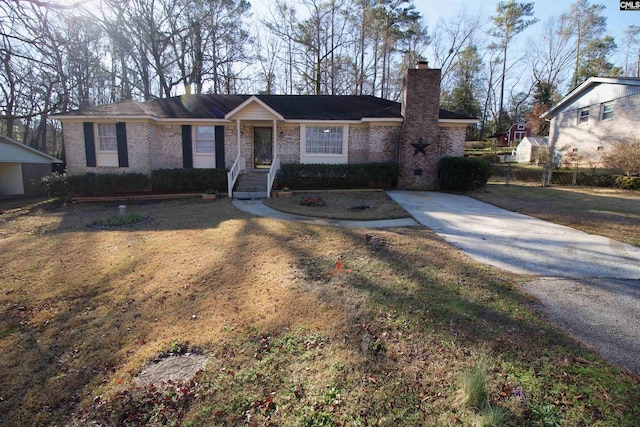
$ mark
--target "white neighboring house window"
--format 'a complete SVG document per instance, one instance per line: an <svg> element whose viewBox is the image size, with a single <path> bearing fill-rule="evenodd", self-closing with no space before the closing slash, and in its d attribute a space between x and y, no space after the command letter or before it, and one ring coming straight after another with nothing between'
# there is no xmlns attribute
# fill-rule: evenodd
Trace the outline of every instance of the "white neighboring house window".
<svg viewBox="0 0 640 427"><path fill-rule="evenodd" d="M589 119L589 108L585 108L578 111L578 123L576 124L580 125L587 124Z"/></svg>
<svg viewBox="0 0 640 427"><path fill-rule="evenodd" d="M215 126L194 126L193 162L193 168L215 168Z"/></svg>
<svg viewBox="0 0 640 427"><path fill-rule="evenodd" d="M116 127L115 123L97 123L98 149L96 153L96 165L106 167L118 167L118 151Z"/></svg>
<svg viewBox="0 0 640 427"><path fill-rule="evenodd" d="M347 163L348 159L347 147L348 133L348 125L307 125L301 127L301 163L335 163L333 164Z"/></svg>
<svg viewBox="0 0 640 427"><path fill-rule="evenodd" d="M607 120L612 118L614 114L614 104L615 103L612 102L608 103L602 104L601 111L601 120Z"/></svg>

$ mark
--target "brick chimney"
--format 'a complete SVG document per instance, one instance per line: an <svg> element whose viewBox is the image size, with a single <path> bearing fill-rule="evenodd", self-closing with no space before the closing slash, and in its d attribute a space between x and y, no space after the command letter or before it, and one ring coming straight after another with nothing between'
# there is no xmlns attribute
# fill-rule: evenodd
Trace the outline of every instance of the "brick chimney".
<svg viewBox="0 0 640 427"><path fill-rule="evenodd" d="M402 113L404 120L402 130L399 154L400 169L399 188L408 189L434 189L437 185L438 164L441 157L439 139L439 127L440 79L441 73L439 69L430 69L427 62L419 62L415 69L408 69L404 78L402 97Z"/></svg>

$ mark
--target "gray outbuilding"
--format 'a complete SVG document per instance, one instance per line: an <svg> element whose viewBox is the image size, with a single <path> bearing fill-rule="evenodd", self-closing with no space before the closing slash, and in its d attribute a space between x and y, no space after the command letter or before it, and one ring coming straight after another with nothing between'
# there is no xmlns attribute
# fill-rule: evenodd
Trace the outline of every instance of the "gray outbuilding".
<svg viewBox="0 0 640 427"><path fill-rule="evenodd" d="M43 192L39 182L42 177L51 174L52 170L52 164L57 163L62 163L62 161L5 136L0 135L0 197L6 196L27 195L37 195Z"/></svg>

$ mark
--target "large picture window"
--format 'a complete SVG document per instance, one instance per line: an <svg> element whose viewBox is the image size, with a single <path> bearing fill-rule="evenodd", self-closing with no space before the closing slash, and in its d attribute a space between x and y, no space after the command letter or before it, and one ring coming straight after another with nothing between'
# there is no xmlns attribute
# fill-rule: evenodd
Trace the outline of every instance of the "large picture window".
<svg viewBox="0 0 640 427"><path fill-rule="evenodd" d="M99 123L98 126L98 130L99 150L106 152L117 152L117 142L116 123Z"/></svg>
<svg viewBox="0 0 640 427"><path fill-rule="evenodd" d="M195 144L194 146L196 154L215 154L215 126L195 126Z"/></svg>
<svg viewBox="0 0 640 427"><path fill-rule="evenodd" d="M307 154L326 154L343 155L343 127L320 127L308 126L306 129L306 139L305 141Z"/></svg>

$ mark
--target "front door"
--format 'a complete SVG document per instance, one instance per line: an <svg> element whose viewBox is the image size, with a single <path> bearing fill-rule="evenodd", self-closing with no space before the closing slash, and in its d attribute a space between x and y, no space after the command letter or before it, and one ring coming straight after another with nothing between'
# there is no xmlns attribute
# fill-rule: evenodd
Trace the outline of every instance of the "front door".
<svg viewBox="0 0 640 427"><path fill-rule="evenodd" d="M272 128L268 127L254 127L254 168L269 168L271 165L273 153L273 137Z"/></svg>

